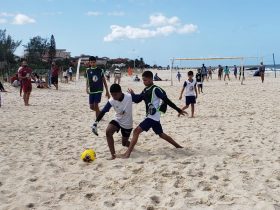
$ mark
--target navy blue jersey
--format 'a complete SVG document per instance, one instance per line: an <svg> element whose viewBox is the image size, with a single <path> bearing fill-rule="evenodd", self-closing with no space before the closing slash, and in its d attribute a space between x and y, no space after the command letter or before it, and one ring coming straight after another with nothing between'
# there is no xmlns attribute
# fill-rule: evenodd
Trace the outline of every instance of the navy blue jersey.
<svg viewBox="0 0 280 210"><path fill-rule="evenodd" d="M104 73L103 69L99 68L100 67L96 67L94 68L89 68L86 70L85 77L87 78L87 82L89 87L90 94L99 93L103 92L103 83Z"/></svg>

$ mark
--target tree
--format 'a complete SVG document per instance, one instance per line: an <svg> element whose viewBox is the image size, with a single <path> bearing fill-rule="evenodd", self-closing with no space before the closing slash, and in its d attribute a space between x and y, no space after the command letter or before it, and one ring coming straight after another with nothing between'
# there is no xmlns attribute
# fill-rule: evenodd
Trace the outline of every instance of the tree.
<svg viewBox="0 0 280 210"><path fill-rule="evenodd" d="M41 38L40 36L36 36L36 37L31 38L28 44L26 45L24 45L26 54L26 57L29 63L37 64L42 62L44 55L46 55L47 52L49 48L50 44L49 44L47 39Z"/></svg>
<svg viewBox="0 0 280 210"><path fill-rule="evenodd" d="M51 35L50 44L48 51L49 61L51 64L56 55L56 46L55 39L53 35Z"/></svg>
<svg viewBox="0 0 280 210"><path fill-rule="evenodd" d="M15 58L14 53L19 46L20 46L21 42L22 41L14 41L10 35L6 35L6 30L0 30L0 61L3 61L7 63L8 65L15 62Z"/></svg>

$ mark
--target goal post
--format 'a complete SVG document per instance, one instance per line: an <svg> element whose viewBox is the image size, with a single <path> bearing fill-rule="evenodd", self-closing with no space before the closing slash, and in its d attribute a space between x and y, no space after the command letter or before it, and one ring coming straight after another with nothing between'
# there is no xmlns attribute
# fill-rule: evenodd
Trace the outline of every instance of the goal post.
<svg viewBox="0 0 280 210"><path fill-rule="evenodd" d="M241 71L241 75L243 75L245 69L244 66L245 59L259 59L259 57L245 57L237 56L235 57L215 57L197 58L174 58L170 59L171 64L170 69L170 74L171 86L173 86L173 79L172 75L173 67L175 61L203 61L220 60L239 60L240 62ZM242 76L241 84L243 84L243 82L244 78Z"/></svg>

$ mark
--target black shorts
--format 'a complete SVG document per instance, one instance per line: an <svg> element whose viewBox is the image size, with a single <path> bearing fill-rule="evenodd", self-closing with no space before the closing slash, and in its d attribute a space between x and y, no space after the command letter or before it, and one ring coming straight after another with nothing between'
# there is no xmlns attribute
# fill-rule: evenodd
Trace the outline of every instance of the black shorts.
<svg viewBox="0 0 280 210"><path fill-rule="evenodd" d="M58 84L58 76L52 76L51 79L51 83L54 84Z"/></svg>
<svg viewBox="0 0 280 210"><path fill-rule="evenodd" d="M195 104L196 102L196 97L194 96L186 96L186 105Z"/></svg>
<svg viewBox="0 0 280 210"><path fill-rule="evenodd" d="M111 124L117 127L117 131L118 133L120 129L121 131L121 133L123 137L127 137L127 139L130 135L132 131L132 127L131 129L126 129L121 127L117 121L113 120L108 124Z"/></svg>

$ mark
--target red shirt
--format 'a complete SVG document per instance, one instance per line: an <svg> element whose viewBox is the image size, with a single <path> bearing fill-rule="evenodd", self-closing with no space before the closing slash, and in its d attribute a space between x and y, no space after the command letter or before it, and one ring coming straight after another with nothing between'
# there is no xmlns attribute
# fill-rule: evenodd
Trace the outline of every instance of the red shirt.
<svg viewBox="0 0 280 210"><path fill-rule="evenodd" d="M55 67L52 67L52 75L53 77L57 77L59 73L59 68L57 66L53 66Z"/></svg>
<svg viewBox="0 0 280 210"><path fill-rule="evenodd" d="M25 78L21 78L22 84L23 85L31 85L31 79L32 69L29 67L23 66L25 67L23 67L18 71L20 72L18 72L21 77L27 77Z"/></svg>

